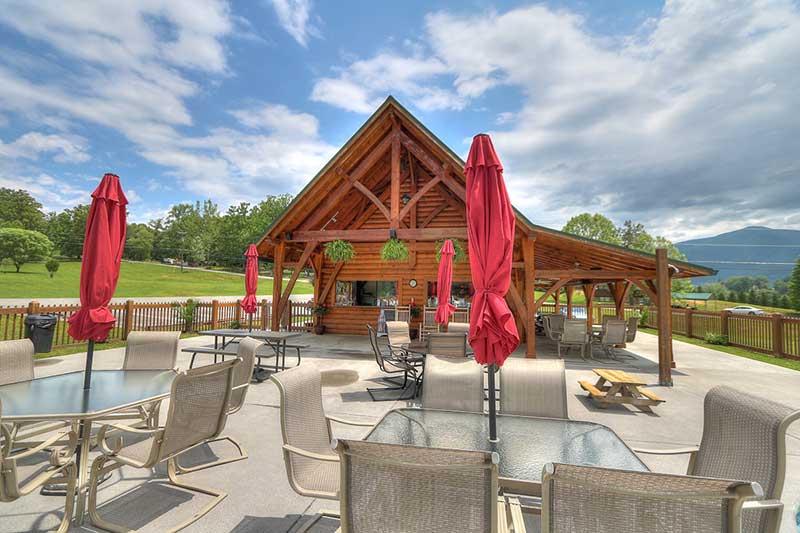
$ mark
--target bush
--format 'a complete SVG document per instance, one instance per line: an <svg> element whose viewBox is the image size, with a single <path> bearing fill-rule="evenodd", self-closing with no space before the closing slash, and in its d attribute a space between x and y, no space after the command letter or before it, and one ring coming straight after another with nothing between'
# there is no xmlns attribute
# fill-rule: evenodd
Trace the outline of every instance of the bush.
<svg viewBox="0 0 800 533"><path fill-rule="evenodd" d="M342 239L336 240L326 243L324 247L324 255L330 260L334 262L348 262L355 258L356 253L351 243Z"/></svg>
<svg viewBox="0 0 800 533"><path fill-rule="evenodd" d="M183 326L182 330L184 333L192 331L197 304L195 301L190 299L184 304L177 303L173 304L177 312L178 318L183 322Z"/></svg>
<svg viewBox="0 0 800 533"><path fill-rule="evenodd" d="M638 322L640 327L647 327L648 325L649 312L647 308L643 308L641 312L638 317Z"/></svg>
<svg viewBox="0 0 800 533"><path fill-rule="evenodd" d="M383 261L392 262L400 262L408 260L409 253L408 249L404 242L395 238L390 238L383 246L381 250L381 257Z"/></svg>
<svg viewBox="0 0 800 533"><path fill-rule="evenodd" d="M46 269L48 272L51 278L53 278L55 273L59 270L60 264L58 260L52 258L47 260L45 264Z"/></svg>
<svg viewBox="0 0 800 533"><path fill-rule="evenodd" d="M707 344L725 346L729 345L729 340L727 335L718 334L711 332L707 332L704 338L704 340Z"/></svg>

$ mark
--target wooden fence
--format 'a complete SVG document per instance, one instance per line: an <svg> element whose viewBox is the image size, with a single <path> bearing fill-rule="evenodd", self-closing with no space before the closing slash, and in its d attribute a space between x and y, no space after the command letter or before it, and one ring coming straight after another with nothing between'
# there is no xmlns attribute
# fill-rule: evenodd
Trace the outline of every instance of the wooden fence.
<svg viewBox="0 0 800 533"><path fill-rule="evenodd" d="M242 310L239 301L231 302L194 302L185 300L172 302L146 303L129 300L124 303L110 305L109 308L116 320L107 341L125 341L129 332L141 330L154 331L174 331L193 332L217 328L248 327L251 317ZM67 318L79 308L78 304L60 305L47 305L32 301L27 306L9 307L0 307L0 341L25 338L25 318L30 314L55 314L58 319L53 342L53 349L85 343L69 336ZM313 325L312 303L291 301L281 321L281 329L293 331L310 331ZM271 308L269 301L262 299L252 317L252 323L254 328L269 329ZM187 305L194 306L194 313L186 313Z"/></svg>

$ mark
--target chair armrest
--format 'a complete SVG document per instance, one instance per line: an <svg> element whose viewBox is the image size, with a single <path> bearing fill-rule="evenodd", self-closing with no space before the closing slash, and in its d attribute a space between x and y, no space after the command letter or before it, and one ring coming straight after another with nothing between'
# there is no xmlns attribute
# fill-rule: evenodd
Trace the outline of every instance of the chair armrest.
<svg viewBox="0 0 800 533"><path fill-rule="evenodd" d="M321 461L332 462L339 462L339 455L326 455L308 451L288 444L284 444L283 449L288 452L293 453L305 457Z"/></svg>
<svg viewBox="0 0 800 533"><path fill-rule="evenodd" d="M16 460L23 459L32 456L45 450L66 437L70 440L67 446L67 451L73 451L77 444L77 434L73 431L68 431L66 432L61 432L53 435L36 446L29 448L15 454L11 454L7 456L7 459ZM58 450L54 450L50 458L57 461L58 454Z"/></svg>
<svg viewBox="0 0 800 533"><path fill-rule="evenodd" d="M347 425L356 426L368 427L372 427L375 425L374 422L361 422L344 419L338 417L330 416L326 415L326 419L330 421Z"/></svg>
<svg viewBox="0 0 800 533"><path fill-rule="evenodd" d="M698 451L699 447L697 446L692 446L690 447L679 448L673 449L657 449L633 448L633 451L637 453L652 455L671 455L694 454Z"/></svg>
<svg viewBox="0 0 800 533"><path fill-rule="evenodd" d="M122 448L122 440L121 436L117 436L116 442L110 446L109 445L107 434L109 430L114 430L137 435L144 435L153 436L158 432L162 431L163 428L144 429L118 424L106 424L101 427L96 436L96 440L103 454L108 455L116 455Z"/></svg>
<svg viewBox="0 0 800 533"><path fill-rule="evenodd" d="M784 505L780 500L750 500L743 503L742 510L763 510L770 511L768 510L780 511L782 512Z"/></svg>

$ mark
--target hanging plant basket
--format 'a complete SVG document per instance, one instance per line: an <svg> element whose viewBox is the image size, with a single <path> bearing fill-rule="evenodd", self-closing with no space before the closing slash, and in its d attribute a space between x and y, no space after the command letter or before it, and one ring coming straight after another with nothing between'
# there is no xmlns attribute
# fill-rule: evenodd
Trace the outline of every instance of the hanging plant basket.
<svg viewBox="0 0 800 533"><path fill-rule="evenodd" d="M396 238L392 238L386 241L381 250L381 257L383 261L392 262L400 262L407 261L409 254L409 250L404 242Z"/></svg>
<svg viewBox="0 0 800 533"><path fill-rule="evenodd" d="M464 243L457 239L448 239L452 242L455 252L453 260L457 263L467 260L468 257L467 252L464 246ZM437 263L441 261L441 250L443 246L446 239L443 239L436 242L436 259Z"/></svg>
<svg viewBox="0 0 800 533"><path fill-rule="evenodd" d="M332 261L345 263L355 258L356 253L352 245L349 241L341 240L335 240L329 242L324 245L324 253L327 258Z"/></svg>

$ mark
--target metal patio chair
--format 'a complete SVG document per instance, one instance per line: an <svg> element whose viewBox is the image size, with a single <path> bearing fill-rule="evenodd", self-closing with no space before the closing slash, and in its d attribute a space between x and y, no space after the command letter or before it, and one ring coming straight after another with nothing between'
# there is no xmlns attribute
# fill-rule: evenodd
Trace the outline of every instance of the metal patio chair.
<svg viewBox="0 0 800 533"><path fill-rule="evenodd" d="M2 423L2 404L0 401L0 502L11 502L28 495L41 488L51 485L65 485L66 496L64 513L57 533L66 533L69 529L73 511L77 474L77 469L74 461L75 449L77 445L77 434L72 430L51 433L46 439L29 448L19 449L12 433L14 425ZM49 461L45 463L32 463L32 458L45 453L49 453Z"/></svg>
<svg viewBox="0 0 800 533"><path fill-rule="evenodd" d="M630 343L634 341L636 337L637 332L640 318L636 316L630 316L626 321L627 326L626 331L625 342Z"/></svg>
<svg viewBox="0 0 800 533"><path fill-rule="evenodd" d="M592 339L592 346L599 346L606 355L611 359L618 360L615 348L616 345L620 345L625 343L626 331L626 321L613 318L604 320L602 331L599 336Z"/></svg>
<svg viewBox="0 0 800 533"><path fill-rule="evenodd" d="M467 353L467 337L464 333L458 332L449 332L447 333L430 333L427 337L427 354L431 354L449 357L466 357Z"/></svg>
<svg viewBox="0 0 800 533"><path fill-rule="evenodd" d="M563 333L565 317L560 314L547 314L542 316L543 326L546 337L553 341L558 341Z"/></svg>
<svg viewBox="0 0 800 533"><path fill-rule="evenodd" d="M188 370L177 375L172 384L167 417L163 427L143 429L117 424L106 424L100 428L97 438L101 454L92 464L89 485L89 497L88 512L92 523L105 530L121 533L131 531L126 527L113 523L100 516L97 507L97 488L99 481L112 471L125 466L144 469L151 469L166 460L169 482L178 488L211 496L212 500L190 518L169 531L178 531L192 524L210 511L228 495L224 492L189 484L179 481L180 472L177 466L177 456L194 447L217 437L224 428L230 406L231 394L236 367L241 364L241 360L236 358L227 361ZM125 446L125 435L148 438Z"/></svg>
<svg viewBox="0 0 800 533"><path fill-rule="evenodd" d="M388 346L393 355L403 355L407 352L409 347L413 342L410 336L410 329L408 321L387 321L386 325L388 341Z"/></svg>
<svg viewBox="0 0 800 533"><path fill-rule="evenodd" d="M483 381L483 367L471 359L463 357L444 357L429 354L425 361L425 378L422 385L422 407L432 409L440 409L483 413L484 396Z"/></svg>
<svg viewBox="0 0 800 533"><path fill-rule="evenodd" d="M424 306L422 314L423 318L420 331L420 340L426 340L427 335L431 333L435 333L440 331L440 325L435 321L436 306Z"/></svg>
<svg viewBox="0 0 800 533"><path fill-rule="evenodd" d="M541 533L566 533L590 531L596 533L638 532L659 533L740 533L744 530L742 522L742 511L747 499L763 494L759 483L721 479L618 470L562 464L547 464L544 469L542 483Z"/></svg>
<svg viewBox="0 0 800 533"><path fill-rule="evenodd" d="M763 489L764 499L745 503L743 519L746 532L775 533L779 531L783 505L780 500L786 475L786 433L789 426L800 418L800 411L726 386L717 386L707 393L704 402L704 423L702 439L699 446L669 450L635 449L639 453L661 455L690 454L687 475L726 478L735 478L758 482Z"/></svg>
<svg viewBox="0 0 800 533"><path fill-rule="evenodd" d="M568 319L564 321L564 329L557 341L557 350L559 358L563 358L562 353L562 347L567 350L577 346L580 350L582 360L586 360L585 350L590 341L590 335L587 329L587 321L583 319Z"/></svg>
<svg viewBox="0 0 800 533"><path fill-rule="evenodd" d="M509 357L499 371L499 389L500 411L505 414L568 419L565 372L564 360L548 360L517 358Z"/></svg>
<svg viewBox="0 0 800 533"><path fill-rule="evenodd" d="M403 397L403 392L400 393L400 397L379 398L374 397L376 392L397 391L405 391L409 386L409 377L414 387L413 395L416 395L422 375L422 366L424 359L422 355L413 355L402 349L391 351L388 355L383 353L379 344L377 334L371 326L367 325L369 339L377 364L381 371L388 375L381 378L384 380L397 385L393 387L371 388L366 389L373 401L395 401L399 399L408 399ZM403 379L402 383L398 385L395 379L399 379L397 375L402 373Z"/></svg>
<svg viewBox="0 0 800 533"><path fill-rule="evenodd" d="M253 373L257 351L264 343L255 339L248 337L239 342L237 350L237 356L242 362L234 368L234 374L230 400L227 415L232 415L240 411L244 405L247 394L253 377ZM188 473L249 458L247 452L238 440L229 435L223 435L206 441L206 445L216 442L227 441L236 448L238 455L191 467L185 467L179 464L179 457L176 457L175 464L179 474Z"/></svg>
<svg viewBox="0 0 800 533"><path fill-rule="evenodd" d="M341 495L340 499L341 533L401 533L416 532L439 533L492 533L503 532L526 533L521 511L517 500L498 497L498 455L490 452L417 447L349 440L336 441L336 450L341 463Z"/></svg>

